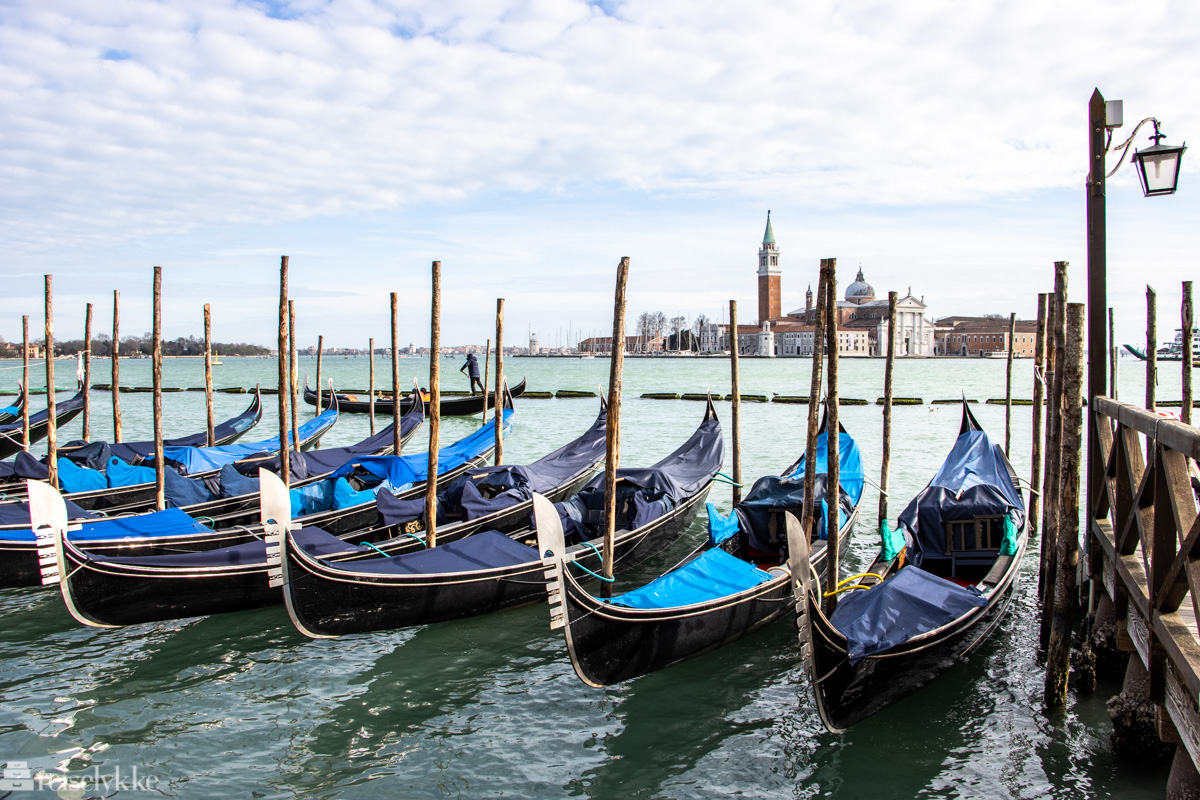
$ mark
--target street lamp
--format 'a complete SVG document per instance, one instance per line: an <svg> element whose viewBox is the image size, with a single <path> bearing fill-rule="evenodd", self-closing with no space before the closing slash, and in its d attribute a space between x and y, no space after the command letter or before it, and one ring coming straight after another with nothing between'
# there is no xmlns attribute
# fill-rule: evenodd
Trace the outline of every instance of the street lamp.
<svg viewBox="0 0 1200 800"><path fill-rule="evenodd" d="M1107 375L1108 334L1107 327L1105 181L1116 172L1133 149L1131 145L1139 130L1149 121L1154 124L1153 146L1137 152L1133 157L1145 197L1173 193L1177 188L1181 159L1187 145L1177 147L1162 145L1158 119L1149 117L1139 122L1130 138L1110 151L1123 151L1121 157L1114 169L1106 173L1105 157L1110 150L1113 130L1122 126L1123 104L1120 100L1106 102L1097 88L1089 102L1089 169L1087 182L1088 268L1087 307L1088 329L1088 437L1087 506L1089 515L1094 512L1099 483L1105 479L1095 413L1090 411L1094 397L1105 395Z"/></svg>
<svg viewBox="0 0 1200 800"><path fill-rule="evenodd" d="M1162 145L1161 140L1166 137L1160 133L1158 119L1153 119L1155 134L1148 138L1154 140L1154 145L1144 150L1137 151L1133 158L1137 168L1145 197L1173 194L1177 188L1182 156L1186 149L1186 142L1181 146Z"/></svg>

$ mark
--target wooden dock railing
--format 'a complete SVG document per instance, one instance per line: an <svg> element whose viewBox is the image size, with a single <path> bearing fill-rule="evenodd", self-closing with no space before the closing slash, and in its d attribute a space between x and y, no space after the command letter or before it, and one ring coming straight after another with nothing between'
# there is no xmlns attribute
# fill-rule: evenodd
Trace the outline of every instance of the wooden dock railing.
<svg viewBox="0 0 1200 800"><path fill-rule="evenodd" d="M1194 764L1200 764L1200 628L1200 520L1192 478L1192 464L1200 455L1200 429L1104 396L1095 396L1090 407L1099 447L1089 458L1089 492L1093 505L1088 514L1089 572L1096 586L1100 581L1114 604L1119 648L1135 652L1148 672L1149 700L1155 704L1160 739L1182 743Z"/></svg>

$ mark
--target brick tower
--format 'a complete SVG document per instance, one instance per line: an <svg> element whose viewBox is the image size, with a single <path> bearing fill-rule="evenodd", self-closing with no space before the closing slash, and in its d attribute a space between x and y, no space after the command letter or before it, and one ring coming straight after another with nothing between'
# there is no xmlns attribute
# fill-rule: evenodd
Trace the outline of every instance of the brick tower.
<svg viewBox="0 0 1200 800"><path fill-rule="evenodd" d="M759 323L780 318L782 314L781 307L781 283L779 261L779 252L776 245L770 218L769 210L762 246L759 252L758 285L758 319Z"/></svg>

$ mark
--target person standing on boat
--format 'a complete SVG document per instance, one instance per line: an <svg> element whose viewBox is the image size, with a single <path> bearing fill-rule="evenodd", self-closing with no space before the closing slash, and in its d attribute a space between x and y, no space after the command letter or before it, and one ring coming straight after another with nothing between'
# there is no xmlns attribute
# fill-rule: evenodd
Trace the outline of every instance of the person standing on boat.
<svg viewBox="0 0 1200 800"><path fill-rule="evenodd" d="M471 382L470 390L473 397L477 385L481 394L484 390L480 378L480 374L478 362L474 353L468 353L466 362L460 369L460 373L465 371Z"/></svg>

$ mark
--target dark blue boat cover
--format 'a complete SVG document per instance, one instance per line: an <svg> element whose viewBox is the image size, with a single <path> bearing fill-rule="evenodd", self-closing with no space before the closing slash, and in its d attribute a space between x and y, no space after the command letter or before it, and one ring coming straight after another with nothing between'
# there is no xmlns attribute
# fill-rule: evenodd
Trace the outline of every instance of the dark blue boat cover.
<svg viewBox="0 0 1200 800"><path fill-rule="evenodd" d="M348 476L359 468L387 482L394 492L425 481L428 465L428 454L411 454L360 458L341 467L332 474L332 478ZM495 432L494 420L483 427L453 444L439 449L438 464L439 475L450 468L443 466L443 460L459 466L487 451L494 444ZM511 430L512 409L505 409L503 420L505 435Z"/></svg>
<svg viewBox="0 0 1200 800"><path fill-rule="evenodd" d="M384 429L355 444L342 447L289 453L289 470L293 481L303 480L320 475L325 475L361 457L371 456L390 447L394 440L394 425L389 423ZM260 467L279 474L281 469L281 459L278 454L269 459L252 461L234 465L242 474L256 478ZM423 421L423 414L419 408L401 418L401 438L405 437Z"/></svg>
<svg viewBox="0 0 1200 800"><path fill-rule="evenodd" d="M356 561L343 565L348 571L381 574L438 574L467 572L512 566L539 561L539 555L536 549L519 543L500 533L493 531L483 531L454 542L439 545L433 548L413 553L391 557Z"/></svg>
<svg viewBox="0 0 1200 800"><path fill-rule="evenodd" d="M259 492L259 481L257 477L248 477L241 474L234 464L227 464L221 468L219 475L220 486L221 490L220 495L223 498L235 497Z"/></svg>
<svg viewBox="0 0 1200 800"><path fill-rule="evenodd" d="M915 637L943 626L973 610L987 606L987 600L973 587L965 588L909 564L881 584L869 589L844 594L829 620L847 638L849 659L853 665L866 656L884 652Z"/></svg>
<svg viewBox="0 0 1200 800"><path fill-rule="evenodd" d="M18 525L31 526L31 520L28 502L0 503L0 525ZM68 499L65 500L69 520L96 519L99 516L83 509ZM0 533L0 540L6 539L11 540L15 538L6 533ZM27 538L15 537L23 541L33 541L33 536Z"/></svg>
<svg viewBox="0 0 1200 800"><path fill-rule="evenodd" d="M100 470L110 455L115 455L127 463L137 465L141 460L153 458L154 440L147 441L114 443L96 442L87 443L82 440L74 440L64 446L64 455L79 464ZM260 399L257 395L248 408L237 416L224 421L214 426L214 437L217 442L242 433L257 425L262 412ZM187 447L204 447L207 442L207 431L164 440L164 448ZM99 447L107 451L100 455Z"/></svg>
<svg viewBox="0 0 1200 800"><path fill-rule="evenodd" d="M940 555L945 549L945 522L970 519L980 516L1012 514L1016 530L1021 530L1025 522L1025 509L1022 499L1011 478L1001 448L992 444L982 430L968 430L959 435L950 453L929 485L910 502L898 519L898 527L905 531L909 540L911 562L920 567L924 557Z"/></svg>
<svg viewBox="0 0 1200 800"><path fill-rule="evenodd" d="M724 460L724 441L719 421L714 417L705 419L691 436L675 451L649 468L622 468L617 470L616 506L618 511L617 528L633 530L658 518L706 486L720 469ZM604 492L604 474L598 474L574 497L556 504L568 542L595 538L603 522Z"/></svg>
<svg viewBox="0 0 1200 800"><path fill-rule="evenodd" d="M251 456L273 453L279 449L279 435L256 442L233 444L214 447L198 447L166 448L164 452L164 458L180 465L184 474L188 475L219 469L223 466ZM299 426L299 438L302 444L329 429L337 420L338 416L335 408L324 412ZM290 444L292 439L290 430L287 438Z"/></svg>
<svg viewBox="0 0 1200 800"><path fill-rule="evenodd" d="M742 592L769 580L771 576L766 572L718 548L711 548L681 567L635 590L611 599L613 604L638 609L663 609L697 604Z"/></svg>
<svg viewBox="0 0 1200 800"><path fill-rule="evenodd" d="M151 513L111 519L99 519L83 524L81 531L68 531L68 539L77 542L165 537L207 532L211 534L212 529L193 519L179 509L169 509ZM0 540L35 541L32 530L0 532ZM28 521L27 507L25 513Z"/></svg>
<svg viewBox="0 0 1200 800"><path fill-rule="evenodd" d="M187 568L232 566L266 566L266 544L259 539L247 543L209 550L185 553L145 556L110 556L89 552L90 560L130 565ZM291 533L295 543L316 558L336 552L359 551L368 549L348 544L318 528L305 527Z"/></svg>
<svg viewBox="0 0 1200 800"><path fill-rule="evenodd" d="M48 480L49 474L48 468L36 458L26 451L19 451L12 461L0 461L0 478Z"/></svg>

